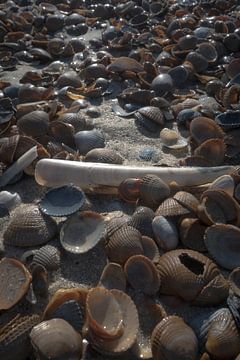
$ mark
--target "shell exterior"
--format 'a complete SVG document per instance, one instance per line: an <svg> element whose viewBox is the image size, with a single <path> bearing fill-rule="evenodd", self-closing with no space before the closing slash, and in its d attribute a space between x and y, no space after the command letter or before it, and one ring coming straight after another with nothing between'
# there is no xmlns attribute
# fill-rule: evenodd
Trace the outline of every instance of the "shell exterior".
<svg viewBox="0 0 240 360"><path fill-rule="evenodd" d="M153 263L157 263L160 257L159 251L157 245L153 239L147 236L142 236L142 240L141 241L143 249L144 256L148 257Z"/></svg>
<svg viewBox="0 0 240 360"><path fill-rule="evenodd" d="M136 203L137 200L140 196L140 188L141 180L136 178L129 178L123 181L122 181L118 187L119 196L126 201Z"/></svg>
<svg viewBox="0 0 240 360"><path fill-rule="evenodd" d="M186 139L180 138L180 136L175 130L167 129L169 128L165 128L161 130L160 134L160 138L164 146L170 149L180 149L184 148L188 146L188 143Z"/></svg>
<svg viewBox="0 0 240 360"><path fill-rule="evenodd" d="M122 164L124 160L116 151L110 149L100 148L98 149L94 149L89 151L86 155L84 161L91 162L107 163L112 164Z"/></svg>
<svg viewBox="0 0 240 360"><path fill-rule="evenodd" d="M49 125L49 116L46 112L38 110L29 113L23 116L19 119L18 118L17 124L20 131L21 132L28 136L37 137L43 136L47 133Z"/></svg>
<svg viewBox="0 0 240 360"><path fill-rule="evenodd" d="M75 146L74 137L75 132L74 127L70 124L62 122L58 120L55 120L50 123L50 130L51 134L54 138L54 139L60 143L63 143L68 146L72 148L76 147Z"/></svg>
<svg viewBox="0 0 240 360"><path fill-rule="evenodd" d="M20 261L10 258L3 258L0 262L0 310L6 310L11 308L15 305L22 299L29 289L32 279L31 275L27 269Z"/></svg>
<svg viewBox="0 0 240 360"><path fill-rule="evenodd" d="M31 342L33 347L36 354L40 359L51 358L68 358L74 360L80 360L82 353L82 339L80 334L76 332L73 328L69 323L62 319L54 319L50 320L44 321L35 326L34 326L30 334Z"/></svg>
<svg viewBox="0 0 240 360"><path fill-rule="evenodd" d="M139 62L132 58L126 57L120 57L116 59L106 68L110 71L115 72L120 72L127 71L136 72L136 73L144 71L144 69L142 65Z"/></svg>
<svg viewBox="0 0 240 360"><path fill-rule="evenodd" d="M234 190L235 185L232 176L228 175L225 175L221 176L214 181L213 181L209 187L209 190L218 190L218 189L222 190L226 192L231 196L233 196Z"/></svg>
<svg viewBox="0 0 240 360"><path fill-rule="evenodd" d="M154 295L159 290L160 284L160 278L156 267L151 260L144 256L140 255L136 255L129 258L125 264L124 269L125 274L128 281L134 289L139 290L148 295Z"/></svg>
<svg viewBox="0 0 240 360"><path fill-rule="evenodd" d="M137 109L137 114L139 114L147 120L149 120L156 124L163 125L164 123L164 118L162 113L160 109L156 107L152 106L148 106L141 108L138 111Z"/></svg>
<svg viewBox="0 0 240 360"><path fill-rule="evenodd" d="M175 225L171 220L166 218L163 216L156 216L153 220L152 224L154 235L154 236L159 247L165 250L172 250L176 248L178 244L179 238L177 229Z"/></svg>
<svg viewBox="0 0 240 360"><path fill-rule="evenodd" d="M184 218L180 225L180 238L184 246L189 249L201 252L207 251L204 243L204 235L207 228L207 226L201 223L199 219L191 218Z"/></svg>
<svg viewBox="0 0 240 360"><path fill-rule="evenodd" d="M211 255L218 264L227 269L232 270L240 265L239 253L240 251L240 231L238 227L232 225L226 224L228 225L222 224L216 224L218 225L213 225L206 230L205 235L205 239L204 239L206 247Z"/></svg>
<svg viewBox="0 0 240 360"><path fill-rule="evenodd" d="M32 315L22 316L18 315L10 321L5 326L1 327L0 332L0 353L1 359L7 360L11 360L15 357L17 352L19 360L25 360L27 355L31 352L31 347L29 341L29 334L32 328L40 321L40 317L37 315Z"/></svg>
<svg viewBox="0 0 240 360"><path fill-rule="evenodd" d="M122 268L119 264L109 262L105 267L102 272L98 286L102 286L109 290L116 289L126 292L126 278L124 272Z"/></svg>
<svg viewBox="0 0 240 360"><path fill-rule="evenodd" d="M137 207L130 220L128 224L128 225L133 227L135 228L143 235L152 237L153 233L152 228L152 221L154 217L154 212L150 208L142 206L138 206L140 207Z"/></svg>
<svg viewBox="0 0 240 360"><path fill-rule="evenodd" d="M152 334L151 341L152 347L152 351L154 360L172 360L176 359L181 360L196 360L198 351L198 342L195 334L191 328L178 316L168 316L163 319L155 328Z"/></svg>
<svg viewBox="0 0 240 360"><path fill-rule="evenodd" d="M202 289L213 279L220 274L220 272L216 265L209 259L205 256L195 251L180 249L170 251L161 256L157 265L161 281L161 286L160 291L162 294L179 296L186 301L191 301L195 300ZM222 301L222 297L218 298L215 303L216 304ZM221 292L221 288L215 290ZM211 298L209 301L212 303Z"/></svg>
<svg viewBox="0 0 240 360"><path fill-rule="evenodd" d="M112 236L114 232L121 228L123 226L128 224L131 218L129 218L131 217L126 215L126 216L115 217L109 220L108 224L107 222L106 233L106 238L108 238Z"/></svg>
<svg viewBox="0 0 240 360"><path fill-rule="evenodd" d="M223 139L224 137L224 133L220 127L215 123L215 121L209 118L203 117L198 117L194 119L193 119L190 124L190 131L191 135L195 142L199 145L203 143L205 141L209 139L216 138Z"/></svg>
<svg viewBox="0 0 240 360"><path fill-rule="evenodd" d="M87 130L85 131L81 131L76 133L74 137L77 150L78 150L81 155L85 155L91 150L97 148L103 148L105 145L105 139L102 133L98 130Z"/></svg>
<svg viewBox="0 0 240 360"><path fill-rule="evenodd" d="M229 277L230 287L234 293L235 294L240 297L240 267L236 267L230 274Z"/></svg>
<svg viewBox="0 0 240 360"><path fill-rule="evenodd" d="M209 139L205 141L194 151L194 155L203 157L207 159L207 161L209 161L215 166L217 166L223 163L226 151L226 148L225 143L223 139Z"/></svg>
<svg viewBox="0 0 240 360"><path fill-rule="evenodd" d="M193 155L194 156L189 156L184 159L179 161L179 164L182 166L199 167L207 167L212 166L212 165L211 161L208 160L201 156Z"/></svg>
<svg viewBox="0 0 240 360"><path fill-rule="evenodd" d="M172 198L169 198L162 202L162 203L158 208L155 213L156 216L173 217L173 216L186 215L191 213L191 211L187 208L179 203L176 199Z"/></svg>
<svg viewBox="0 0 240 360"><path fill-rule="evenodd" d="M99 214L95 212L89 211L83 211L73 215L66 221L61 229L60 234L60 241L64 249L72 253L78 254L87 252L97 245L99 241L103 238L105 231L105 222L103 217Z"/></svg>
<svg viewBox="0 0 240 360"><path fill-rule="evenodd" d="M131 226L124 225L119 229L113 233L113 235L109 237L108 241L105 246L105 247L109 260L120 264L124 264L128 258L134 255L143 255L143 248L141 242L141 233L136 229Z"/></svg>
<svg viewBox="0 0 240 360"><path fill-rule="evenodd" d="M47 242L57 235L58 231L57 225L55 221L51 218L46 215L42 214L38 207L34 205L26 204L28 205L21 205L12 212L12 216L7 228L4 233L4 243L7 245L23 247L28 247L35 246L43 244Z"/></svg>
<svg viewBox="0 0 240 360"><path fill-rule="evenodd" d="M147 175L142 178L140 185L140 196L144 203L149 204L149 206L155 206L159 205L162 201L168 198L170 194L170 189L168 185L158 177L154 175Z"/></svg>
<svg viewBox="0 0 240 360"><path fill-rule="evenodd" d="M35 252L35 253L33 257L33 263L36 264L43 266L47 270L51 271L53 270L57 270L60 266L60 253L58 249L57 249L53 246L49 245L45 245Z"/></svg>
<svg viewBox="0 0 240 360"><path fill-rule="evenodd" d="M179 203L190 211L196 213L199 203L198 199L195 196L188 192L182 191L178 191L173 197L173 199L177 200L178 202Z"/></svg>
<svg viewBox="0 0 240 360"><path fill-rule="evenodd" d="M229 291L229 285L228 281L224 278L222 274L219 274L208 283L201 291L193 302L194 305L199 306L209 306L224 302L226 299L228 295Z"/></svg>
<svg viewBox="0 0 240 360"><path fill-rule="evenodd" d="M58 120L64 123L71 124L74 128L76 133L77 132L86 130L90 130L94 127L88 123L84 117L83 117L78 113L72 113L66 112L68 113L63 114L58 117Z"/></svg>

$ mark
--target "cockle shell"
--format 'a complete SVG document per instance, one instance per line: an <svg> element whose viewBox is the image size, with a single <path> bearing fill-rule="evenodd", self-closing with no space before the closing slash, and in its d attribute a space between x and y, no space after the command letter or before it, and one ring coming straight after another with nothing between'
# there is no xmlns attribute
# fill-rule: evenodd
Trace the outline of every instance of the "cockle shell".
<svg viewBox="0 0 240 360"><path fill-rule="evenodd" d="M98 130L93 129L95 130L89 130L81 131L77 132L74 136L76 147L80 154L82 155L86 155L90 150L98 148L103 148L105 145L105 139L103 134Z"/></svg>
<svg viewBox="0 0 240 360"><path fill-rule="evenodd" d="M126 288L126 278L124 272L122 268L119 264L110 262L104 268L99 281L98 286L102 286L109 290L116 289L120 290L125 292Z"/></svg>
<svg viewBox="0 0 240 360"><path fill-rule="evenodd" d="M39 324L34 326L30 334L31 342L34 349L36 356L41 360L47 359L51 358L56 359L66 358L74 360L80 360L82 353L82 339L80 334L74 330L72 326L69 323L62 319L54 319L50 320L44 321Z"/></svg>
<svg viewBox="0 0 240 360"><path fill-rule="evenodd" d="M199 145L203 143L204 141L215 138L222 139L224 138L224 133L222 129L215 123L215 121L209 118L203 117L200 117L193 119L190 124L190 131L191 135L195 142Z"/></svg>
<svg viewBox="0 0 240 360"><path fill-rule="evenodd" d="M232 270L240 265L240 229L235 226L227 224L216 224L208 228L205 233L205 239L204 239L206 247L213 258L218 264L227 269Z"/></svg>
<svg viewBox="0 0 240 360"><path fill-rule="evenodd" d="M13 210L11 218L7 228L3 235L4 239L4 243L7 245L23 247L35 246L43 244L47 242L53 238L57 234L58 230L56 222L51 218L41 212L37 206L28 204L21 205Z"/></svg>
<svg viewBox="0 0 240 360"><path fill-rule="evenodd" d="M136 72L136 73L144 71L144 68L139 62L132 58L126 57L120 57L116 59L107 67L107 71L108 70L112 72L122 72L127 71Z"/></svg>
<svg viewBox="0 0 240 360"><path fill-rule="evenodd" d="M171 198L169 198L162 202L162 203L158 208L156 211L156 216L161 215L166 217L169 216L173 216L184 215L192 213L196 213L199 203L198 199L193 195L187 192L183 191L179 191Z"/></svg>
<svg viewBox="0 0 240 360"><path fill-rule="evenodd" d="M136 209L128 223L128 225L133 227L135 228L143 235L152 237L153 235L152 225L152 221L154 217L154 211L151 209L147 207L143 206L140 206L136 208Z"/></svg>
<svg viewBox="0 0 240 360"><path fill-rule="evenodd" d="M165 128L161 130L160 134L160 138L162 142L163 146L164 146L170 149L174 149L179 150L187 147L188 145L188 143L186 139L180 137L180 136L175 130L167 129L169 128Z"/></svg>
<svg viewBox="0 0 240 360"><path fill-rule="evenodd" d="M236 295L240 297L240 267L237 267L230 273L229 278L230 287Z"/></svg>
<svg viewBox="0 0 240 360"><path fill-rule="evenodd" d="M136 119L142 122L146 122L149 121L153 123L154 124L163 125L164 123L164 118L162 113L160 109L156 107L152 106L147 106L137 110L137 111L135 114Z"/></svg>
<svg viewBox="0 0 240 360"><path fill-rule="evenodd" d="M141 243L142 243L143 251L144 255L150 259L153 263L157 263L160 257L159 251L157 245L153 239L147 236L142 236Z"/></svg>
<svg viewBox="0 0 240 360"><path fill-rule="evenodd" d="M197 251L202 252L206 251L206 247L204 243L204 235L207 228L208 227L199 221L201 220L194 218L186 218L184 219L183 219L180 225L180 238L183 244L186 248Z"/></svg>
<svg viewBox="0 0 240 360"><path fill-rule="evenodd" d="M43 266L45 268L50 271L55 270L57 270L60 266L60 253L58 249L57 249L53 246L49 245L45 245L35 252L35 253L33 257L32 264L35 264Z"/></svg>
<svg viewBox="0 0 240 360"><path fill-rule="evenodd" d="M122 164L124 160L117 152L111 149L100 148L96 148L89 151L86 155L84 161L89 162L105 163L114 164Z"/></svg>
<svg viewBox="0 0 240 360"><path fill-rule="evenodd" d="M15 305L22 299L29 289L32 280L32 276L24 265L19 261L15 259L9 258L3 258L0 262L0 310L6 310L11 308Z"/></svg>
<svg viewBox="0 0 240 360"><path fill-rule="evenodd" d="M152 261L146 257L141 255L134 255L127 260L125 264L124 269L125 274L128 281L134 289L139 290L148 295L154 295L159 290L160 284L160 278L156 267Z"/></svg>
<svg viewBox="0 0 240 360"><path fill-rule="evenodd" d="M195 148L194 155L203 157L207 159L207 161L210 161L212 165L220 165L223 163L226 151L226 146L223 139L209 139L205 141L196 149Z"/></svg>
<svg viewBox="0 0 240 360"><path fill-rule="evenodd" d="M170 189L168 185L157 176L153 175L149 174L151 175L145 175L141 180L139 190L141 199L142 199L147 206L156 206L158 205L170 195Z"/></svg>
<svg viewBox="0 0 240 360"><path fill-rule="evenodd" d="M152 224L154 235L154 236L159 247L163 249L164 250L171 250L176 248L179 240L178 233L177 229L175 225L171 220L166 218L163 216L156 216L153 220Z"/></svg>
<svg viewBox="0 0 240 360"><path fill-rule="evenodd" d="M231 175L224 175L222 176L221 176L214 181L213 181L209 187L209 190L218 190L218 189L222 190L226 192L231 196L233 196L234 188L234 181Z"/></svg>
<svg viewBox="0 0 240 360"><path fill-rule="evenodd" d="M17 121L17 125L21 133L34 138L40 137L46 135L49 125L49 116L46 112L38 110L37 110L24 115Z"/></svg>
<svg viewBox="0 0 240 360"><path fill-rule="evenodd" d="M153 360L174 360L176 359L181 360L196 360L198 351L198 343L197 338L195 334L191 328L183 321L183 319L177 316L167 316L154 328L151 339L152 346Z"/></svg>

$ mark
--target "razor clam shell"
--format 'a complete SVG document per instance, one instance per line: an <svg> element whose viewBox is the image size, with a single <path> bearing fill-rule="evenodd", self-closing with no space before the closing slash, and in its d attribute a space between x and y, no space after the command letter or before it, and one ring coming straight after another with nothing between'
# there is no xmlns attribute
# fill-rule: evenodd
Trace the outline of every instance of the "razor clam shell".
<svg viewBox="0 0 240 360"><path fill-rule="evenodd" d="M34 349L35 355L41 359L54 358L68 358L74 360L80 360L82 353L82 339L80 334L76 332L73 328L69 323L62 319L53 319L44 321L39 324L34 326L30 334L31 343Z"/></svg>
<svg viewBox="0 0 240 360"><path fill-rule="evenodd" d="M105 229L105 222L103 217L99 214L95 212L89 211L83 211L73 215L69 218L67 220L62 227L60 233L60 240L61 244L66 251L77 254L85 253L87 252L97 245L100 240L104 237Z"/></svg>
<svg viewBox="0 0 240 360"><path fill-rule="evenodd" d="M168 184L175 180L180 186L189 186L205 184L213 181L221 175L230 174L234 171L234 167L232 166L211 167L207 168L196 167L171 167L142 167L126 166L111 164L88 163L82 162L51 159L42 159L36 164L35 174L35 178L38 184L50 187L54 187L66 185L70 183L77 186L81 185L87 185L91 184L100 185L119 186L121 182L128 178L141 178L149 173L160 177L164 182Z"/></svg>
<svg viewBox="0 0 240 360"><path fill-rule="evenodd" d="M206 247L208 251L216 262L223 267L227 269L232 270L240 265L240 229L234 225L224 224L217 224L213 225L206 230L204 239Z"/></svg>
<svg viewBox="0 0 240 360"><path fill-rule="evenodd" d="M59 250L55 248L56 247L50 245L46 245L37 250L33 256L32 263L35 264L43 266L47 270L51 271L53 270L57 270L60 266L60 254Z"/></svg>
<svg viewBox="0 0 240 360"><path fill-rule="evenodd" d="M172 360L176 359L181 360L196 360L198 351L198 343L196 335L193 331L180 317L176 316L167 316L154 328L151 339L152 347L153 358L157 360L165 359L168 360Z"/></svg>
<svg viewBox="0 0 240 360"><path fill-rule="evenodd" d="M150 295L156 294L159 289L160 285L160 278L156 267L152 261L146 257L141 255L136 255L129 258L126 262L124 266L124 270L127 280L131 285L134 289L139 290L145 294Z"/></svg>
<svg viewBox="0 0 240 360"><path fill-rule="evenodd" d="M156 216L153 220L152 224L154 235L154 236L159 247L163 249L164 250L172 250L176 248L178 244L179 240L179 238L177 228L173 222L169 219L168 219L163 216Z"/></svg>
<svg viewBox="0 0 240 360"><path fill-rule="evenodd" d="M57 235L58 231L57 225L55 221L51 218L41 213L37 206L29 204L23 204L18 207L12 212L10 221L7 228L3 234L4 240L5 245L8 245L22 247L28 247L35 246L43 244L47 242Z"/></svg>
<svg viewBox="0 0 240 360"><path fill-rule="evenodd" d="M19 302L29 290L30 284L32 280L32 276L24 265L19 261L15 259L9 258L3 258L0 262L0 310L6 310L11 308Z"/></svg>
<svg viewBox="0 0 240 360"><path fill-rule="evenodd" d="M124 292L126 291L126 278L124 272L120 264L110 262L104 268L99 281L98 286L102 286L109 290L116 289L120 290Z"/></svg>

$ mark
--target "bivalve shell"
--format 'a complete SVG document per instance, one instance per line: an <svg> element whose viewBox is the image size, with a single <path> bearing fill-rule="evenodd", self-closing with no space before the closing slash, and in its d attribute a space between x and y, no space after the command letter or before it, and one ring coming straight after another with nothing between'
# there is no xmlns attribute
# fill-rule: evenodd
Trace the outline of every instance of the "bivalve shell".
<svg viewBox="0 0 240 360"><path fill-rule="evenodd" d="M102 286L109 290L116 289L120 290L125 292L126 288L126 278L124 272L120 264L110 262L104 268L99 281L98 286Z"/></svg>
<svg viewBox="0 0 240 360"><path fill-rule="evenodd" d="M145 204L150 206L155 206L159 205L162 201L168 198L170 194L170 189L168 185L158 177L155 175L148 174L150 175L145 175L141 180L140 186L139 189L141 199L143 200Z"/></svg>
<svg viewBox="0 0 240 360"><path fill-rule="evenodd" d="M206 251L206 247L204 243L204 235L207 228L208 227L199 221L201 220L194 218L184 218L180 225L180 238L184 246L189 249L197 251L202 252Z"/></svg>
<svg viewBox="0 0 240 360"><path fill-rule="evenodd" d="M43 266L47 270L51 271L53 270L57 270L60 266L60 253L58 249L57 250L54 246L48 245L46 245L37 250L33 256L33 260L32 263L35 264Z"/></svg>
<svg viewBox="0 0 240 360"><path fill-rule="evenodd" d="M156 241L159 247L164 250L172 250L176 248L179 240L178 233L177 229L175 225L171 220L166 218L163 216L157 216L153 219L152 226Z"/></svg>
<svg viewBox="0 0 240 360"><path fill-rule="evenodd" d="M49 125L49 116L46 112L38 110L29 113L23 116L17 121L17 125L21 133L25 134L25 135L34 137L35 138L43 136L47 133Z"/></svg>
<svg viewBox="0 0 240 360"><path fill-rule="evenodd" d="M198 145L202 144L204 141L215 138L222 139L224 138L224 133L220 126L216 124L217 123L213 120L209 118L205 117L197 117L192 120L190 124L190 132L193 139Z"/></svg>
<svg viewBox="0 0 240 360"><path fill-rule="evenodd" d="M86 154L84 161L91 162L103 163L116 164L122 164L124 160L116 151L109 149L101 148L97 149L99 148L91 150Z"/></svg>
<svg viewBox="0 0 240 360"><path fill-rule="evenodd" d="M97 148L103 148L105 145L105 140L103 134L98 130L85 130L87 131L82 131L78 132L74 135L76 147L81 155L85 155L91 150Z"/></svg>

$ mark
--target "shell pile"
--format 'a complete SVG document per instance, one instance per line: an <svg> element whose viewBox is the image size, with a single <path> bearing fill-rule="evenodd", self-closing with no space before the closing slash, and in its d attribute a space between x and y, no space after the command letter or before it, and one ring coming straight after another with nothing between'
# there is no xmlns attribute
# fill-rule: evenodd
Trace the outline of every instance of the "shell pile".
<svg viewBox="0 0 240 360"><path fill-rule="evenodd" d="M240 360L240 171L236 166L240 157L240 35L239 1L235 0L46 0L9 0L0 2L0 245L0 360L79 360L112 359L135 360Z"/></svg>

